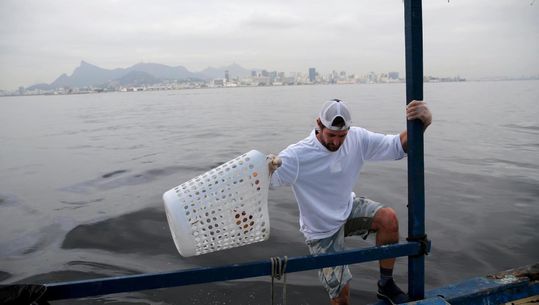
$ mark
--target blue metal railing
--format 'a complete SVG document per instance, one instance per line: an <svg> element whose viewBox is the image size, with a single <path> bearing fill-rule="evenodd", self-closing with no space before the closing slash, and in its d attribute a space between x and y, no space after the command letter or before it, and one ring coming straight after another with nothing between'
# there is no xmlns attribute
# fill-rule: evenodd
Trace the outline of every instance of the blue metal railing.
<svg viewBox="0 0 539 305"><path fill-rule="evenodd" d="M60 283L46 284L47 289L44 300L52 300L78 298L115 293L128 292L152 289L173 287L239 279L272 275L271 260L260 261L219 267L199 268L162 273L155 273L104 278ZM332 266L365 262L396 257L421 255L424 250L422 244L415 242L406 243L346 251L338 253L288 258L285 272L290 273L322 268Z"/></svg>

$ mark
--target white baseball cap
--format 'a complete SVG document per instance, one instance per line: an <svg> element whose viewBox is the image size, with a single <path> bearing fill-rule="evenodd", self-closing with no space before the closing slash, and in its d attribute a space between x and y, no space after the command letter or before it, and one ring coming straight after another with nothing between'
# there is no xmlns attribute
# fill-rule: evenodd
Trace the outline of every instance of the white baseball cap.
<svg viewBox="0 0 539 305"><path fill-rule="evenodd" d="M320 112L320 119L322 124L328 129L337 131L344 130L348 130L351 125L351 115L348 106L342 101L338 99L334 99L326 102L323 106ZM332 126L333 122L337 117L341 117L344 122L344 126L341 127L337 126Z"/></svg>

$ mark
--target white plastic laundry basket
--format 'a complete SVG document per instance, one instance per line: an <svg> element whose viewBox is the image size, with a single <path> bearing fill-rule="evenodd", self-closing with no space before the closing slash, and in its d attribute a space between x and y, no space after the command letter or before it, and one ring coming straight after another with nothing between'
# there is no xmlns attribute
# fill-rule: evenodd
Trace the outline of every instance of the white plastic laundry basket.
<svg viewBox="0 0 539 305"><path fill-rule="evenodd" d="M258 151L252 150L164 193L163 197L167 218L175 244L180 254L185 257L203 254L262 241L269 239L270 227L267 205L269 185L269 172L265 154Z"/></svg>

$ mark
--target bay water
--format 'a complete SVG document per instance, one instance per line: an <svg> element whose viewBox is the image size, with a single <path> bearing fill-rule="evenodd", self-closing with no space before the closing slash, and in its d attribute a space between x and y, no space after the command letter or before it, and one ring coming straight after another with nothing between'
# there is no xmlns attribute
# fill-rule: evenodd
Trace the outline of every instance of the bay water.
<svg viewBox="0 0 539 305"><path fill-rule="evenodd" d="M163 192L252 149L273 154L308 136L323 101L335 98L345 100L351 107L354 124L380 133L398 133L404 129L405 84L362 84L358 85L338 85L230 88L76 95L0 97L0 284L23 283L43 283L154 272L164 272L203 266L215 266L266 259L272 256L299 256L309 254L298 228L298 209L291 190L286 188L269 191L271 234L269 241L196 257L183 258L177 253L168 228L161 197ZM539 81L425 83L424 96L435 117L425 136L426 231L432 242L432 251L426 259L426 288L430 289L465 279L537 262L539 257ZM230 282L105 296L55 303L62 304L265 304L269 302L269 277ZM367 163L354 189L356 193L393 207L399 215L401 240L405 240L407 229L407 185L406 160ZM325 304L326 296L314 270L288 275L289 304ZM357 305L374 301L379 268L375 262L352 266L352 295ZM399 258L395 271L397 281L406 288L407 259ZM352 237L346 242L349 248L373 246L372 237L366 241Z"/></svg>

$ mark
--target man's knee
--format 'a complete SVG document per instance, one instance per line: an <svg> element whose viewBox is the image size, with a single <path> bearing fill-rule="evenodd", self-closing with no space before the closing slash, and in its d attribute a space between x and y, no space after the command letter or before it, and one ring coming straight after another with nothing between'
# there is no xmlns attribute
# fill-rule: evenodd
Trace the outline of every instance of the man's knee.
<svg viewBox="0 0 539 305"><path fill-rule="evenodd" d="M372 224L373 229L377 231L382 230L386 232L398 232L398 219L396 213L392 208L386 207L387 208L382 208L377 211L373 219L373 226Z"/></svg>

